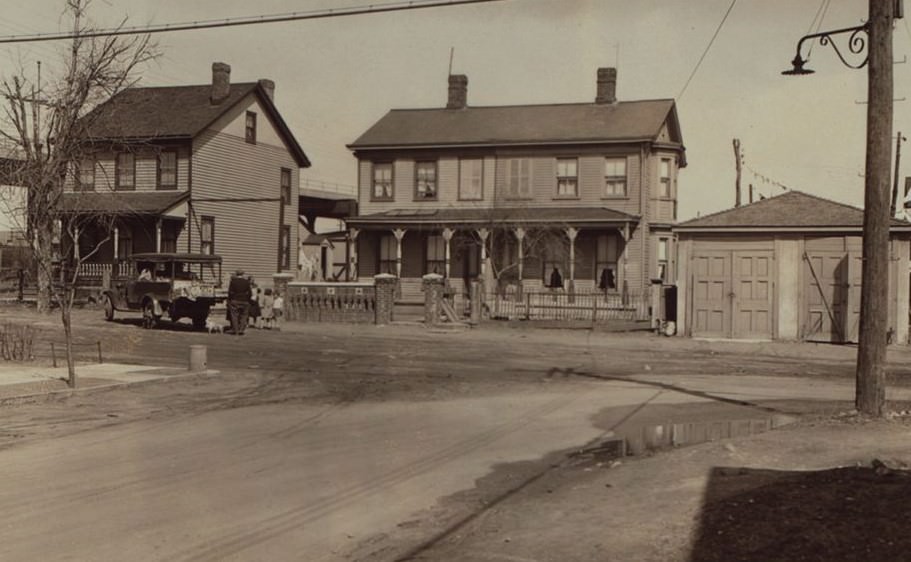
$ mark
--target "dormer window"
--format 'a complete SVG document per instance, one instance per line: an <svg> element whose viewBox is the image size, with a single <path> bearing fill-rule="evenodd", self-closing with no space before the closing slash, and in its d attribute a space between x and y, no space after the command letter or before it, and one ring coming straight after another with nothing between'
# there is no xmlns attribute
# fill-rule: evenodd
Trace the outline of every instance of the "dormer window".
<svg viewBox="0 0 911 562"><path fill-rule="evenodd" d="M247 111L245 121L245 141L250 144L256 144L256 120L257 116L255 112Z"/></svg>

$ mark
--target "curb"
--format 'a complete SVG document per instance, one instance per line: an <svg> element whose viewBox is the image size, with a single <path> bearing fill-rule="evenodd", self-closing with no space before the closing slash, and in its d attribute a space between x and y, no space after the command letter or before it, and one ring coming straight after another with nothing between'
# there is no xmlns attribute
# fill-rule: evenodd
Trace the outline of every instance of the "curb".
<svg viewBox="0 0 911 562"><path fill-rule="evenodd" d="M196 378L205 378L218 375L220 371L209 369L205 371L195 372L189 372L173 375L168 375L157 378L131 382L120 382L80 388L57 390L44 393L27 394L0 398L0 407L43 403L62 398L66 398L76 395L85 395L106 392L126 388L138 388L175 380L181 381Z"/></svg>

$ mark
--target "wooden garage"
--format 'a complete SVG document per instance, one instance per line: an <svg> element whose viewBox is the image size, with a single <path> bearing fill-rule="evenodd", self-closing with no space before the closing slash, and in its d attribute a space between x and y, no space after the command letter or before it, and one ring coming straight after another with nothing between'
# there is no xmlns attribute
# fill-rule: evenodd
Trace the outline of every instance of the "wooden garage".
<svg viewBox="0 0 911 562"><path fill-rule="evenodd" d="M862 254L863 210L797 191L790 191L781 195L679 224L674 228L678 238L678 285L677 320L680 334L696 337L761 340L774 339L838 342L856 342L858 337ZM907 342L909 318L909 253L911 249L911 223L894 219L891 227L890 308L882 313L888 315L894 342Z"/></svg>

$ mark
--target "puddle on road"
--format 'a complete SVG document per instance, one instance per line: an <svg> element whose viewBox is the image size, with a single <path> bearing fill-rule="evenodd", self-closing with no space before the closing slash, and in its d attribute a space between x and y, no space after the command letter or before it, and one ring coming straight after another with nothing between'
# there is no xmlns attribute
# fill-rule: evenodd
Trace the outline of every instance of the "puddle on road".
<svg viewBox="0 0 911 562"><path fill-rule="evenodd" d="M705 416L712 419L705 421L695 419L699 414L684 415L677 419L671 418L666 421L654 421L654 415L646 416L651 419L638 421L634 419L622 420L615 426L610 428L612 435L591 446L582 449L570 456L581 459L589 459L600 462L616 460L626 456L635 456L652 451L698 444L731 438L740 438L766 432L796 422L798 417L783 414L757 415L746 415L734 417L720 417L717 413ZM754 412L744 412L744 414L754 414Z"/></svg>

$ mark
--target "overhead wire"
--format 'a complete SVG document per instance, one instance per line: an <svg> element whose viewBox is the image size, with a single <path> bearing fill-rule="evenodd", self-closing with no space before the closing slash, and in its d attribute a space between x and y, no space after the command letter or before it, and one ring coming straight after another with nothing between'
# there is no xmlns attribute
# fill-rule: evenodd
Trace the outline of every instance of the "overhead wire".
<svg viewBox="0 0 911 562"><path fill-rule="evenodd" d="M692 71L683 87L677 97L678 102L682 98L690 83L700 67L702 63L712 46L715 40L720 32L737 1L738 0L733 0L724 15L717 27L709 42Z"/></svg>
<svg viewBox="0 0 911 562"><path fill-rule="evenodd" d="M112 28L91 31L78 35L84 38L161 33L238 26L351 16L406 11L438 7L445 7L505 1L506 0L425 0L421 3L414 0L403 0L382 4L359 5L350 7L287 13L188 22ZM52 41L76 38L74 34L69 32L41 33L28 35L0 36L0 44Z"/></svg>

